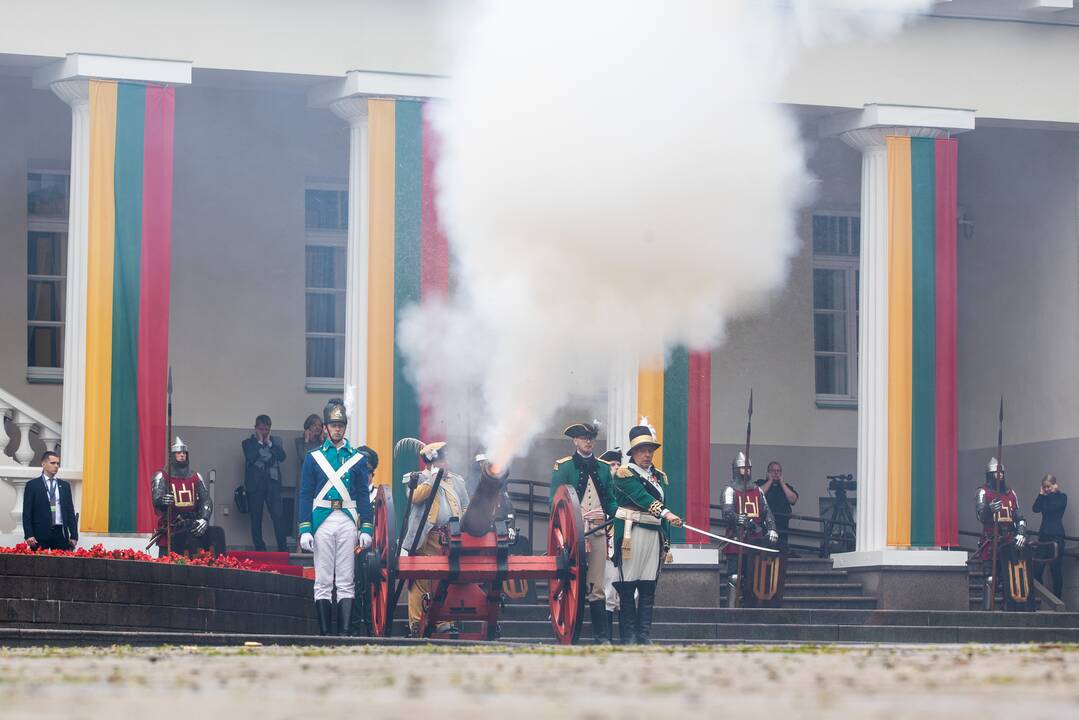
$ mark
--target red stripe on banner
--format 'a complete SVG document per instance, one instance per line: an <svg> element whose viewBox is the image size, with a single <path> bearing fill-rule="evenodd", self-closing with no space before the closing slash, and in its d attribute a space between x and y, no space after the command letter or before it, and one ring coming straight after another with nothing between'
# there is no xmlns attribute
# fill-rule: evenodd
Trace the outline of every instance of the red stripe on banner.
<svg viewBox="0 0 1079 720"><path fill-rule="evenodd" d="M447 297L449 282L449 253L447 237L439 222L435 176L441 144L438 136L431 124L429 114L429 105L425 103L423 107L422 138L422 200L421 257L421 304L425 305L433 301L443 300ZM439 398L421 398L420 437L428 441L435 437L443 438L447 428L434 426L431 408L440 404Z"/></svg>
<svg viewBox="0 0 1079 720"><path fill-rule="evenodd" d="M958 547L957 377L957 248L956 244L957 214L957 141L953 139L937 139L935 143L936 205L936 359L935 502L935 544L941 547Z"/></svg>
<svg viewBox="0 0 1079 720"><path fill-rule="evenodd" d="M711 352L691 352L688 361L688 416L686 498L686 523L708 530L710 518L710 448ZM687 532L686 539L687 543L708 543L708 539L696 533Z"/></svg>
<svg viewBox="0 0 1079 720"><path fill-rule="evenodd" d="M142 236L138 346L137 406L138 418L138 487L137 528L139 532L150 532L156 523L150 496L149 480L167 458L167 443L165 427L170 285L174 114L175 95L173 87L150 87L146 91L144 150Z"/></svg>

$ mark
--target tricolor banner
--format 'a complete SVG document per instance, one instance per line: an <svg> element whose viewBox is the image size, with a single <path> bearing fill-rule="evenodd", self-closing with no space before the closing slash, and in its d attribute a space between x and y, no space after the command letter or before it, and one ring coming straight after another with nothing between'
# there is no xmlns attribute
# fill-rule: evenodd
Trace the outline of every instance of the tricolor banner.
<svg viewBox="0 0 1079 720"><path fill-rule="evenodd" d="M888 479L887 543L891 546L958 547L957 422L956 413L957 383L956 326L957 142L953 139L896 137L887 137L889 242L888 305Z"/></svg>
<svg viewBox="0 0 1079 720"><path fill-rule="evenodd" d="M677 348L671 352L663 370L641 370L638 380L638 415L646 417L655 430L662 446L652 460L667 476L669 484L665 490L665 504L688 523L703 529L709 528L710 480L710 432L711 354L707 352L689 352L684 348ZM707 539L678 528L672 528L672 542L707 543Z"/></svg>
<svg viewBox="0 0 1079 720"><path fill-rule="evenodd" d="M148 481L166 458L165 413L168 342L173 162L174 88L90 80L90 171L86 303L86 378L85 445L81 526L84 531L105 533L150 532L155 524Z"/></svg>
<svg viewBox="0 0 1079 720"><path fill-rule="evenodd" d="M431 426L430 415L415 388L404 378L404 359L395 339L402 311L411 304L447 295L449 287L449 255L446 235L440 230L435 202L434 173L437 156L436 137L428 122L428 103L414 101L376 99L368 100L370 167L370 253L368 320L367 443L383 458L392 459L392 468L376 474L376 484L392 484L396 508L403 512L406 502L403 485L399 480L405 472L415 469L416 457L392 458L393 440L409 436L431 441L439 430Z"/></svg>

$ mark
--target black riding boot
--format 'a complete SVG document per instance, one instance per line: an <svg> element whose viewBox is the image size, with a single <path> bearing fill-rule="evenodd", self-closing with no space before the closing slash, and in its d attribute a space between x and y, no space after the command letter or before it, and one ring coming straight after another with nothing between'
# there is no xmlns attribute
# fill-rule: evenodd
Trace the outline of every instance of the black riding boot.
<svg viewBox="0 0 1079 720"><path fill-rule="evenodd" d="M614 629L615 626L614 613L613 611L607 610L606 612L608 633L608 637L611 643L613 644L615 636Z"/></svg>
<svg viewBox="0 0 1079 720"><path fill-rule="evenodd" d="M329 600L316 600L315 604L319 625L319 634L322 636L329 636L332 632L332 602Z"/></svg>
<svg viewBox="0 0 1079 720"><path fill-rule="evenodd" d="M605 645L610 645L610 637L608 631L608 621L605 606L605 601L601 599L589 602L594 644Z"/></svg>
<svg viewBox="0 0 1079 720"><path fill-rule="evenodd" d="M351 618L353 602L353 598L345 598L338 601L338 636L351 636Z"/></svg>
<svg viewBox="0 0 1079 720"><path fill-rule="evenodd" d="M619 613L619 621L622 644L636 644L637 610L635 595L636 583L618 582L613 584L619 595L620 602Z"/></svg>
<svg viewBox="0 0 1079 720"><path fill-rule="evenodd" d="M637 627L637 644L651 645L651 633L656 587L656 581L642 581L637 584L639 597Z"/></svg>

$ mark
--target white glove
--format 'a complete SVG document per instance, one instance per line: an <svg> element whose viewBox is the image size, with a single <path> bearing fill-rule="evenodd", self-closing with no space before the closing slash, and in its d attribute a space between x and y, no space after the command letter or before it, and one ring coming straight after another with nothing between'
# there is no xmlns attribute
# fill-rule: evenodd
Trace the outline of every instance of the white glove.
<svg viewBox="0 0 1079 720"><path fill-rule="evenodd" d="M1016 547L1020 548L1024 547L1026 540L1025 534L1021 533L1016 535L1015 542Z"/></svg>
<svg viewBox="0 0 1079 720"><path fill-rule="evenodd" d="M359 532L358 543L359 549L364 550L371 546L373 540L371 535L366 532Z"/></svg>
<svg viewBox="0 0 1079 720"><path fill-rule="evenodd" d="M195 523L192 529L192 534L197 537L201 537L205 532L208 526L208 521L204 519L198 519Z"/></svg>
<svg viewBox="0 0 1079 720"><path fill-rule="evenodd" d="M299 541L300 549L305 552L313 552L313 534L306 532L301 534Z"/></svg>
<svg viewBox="0 0 1079 720"><path fill-rule="evenodd" d="M776 544L778 542L779 538L778 532L774 530L769 530L767 534L768 541L772 544Z"/></svg>

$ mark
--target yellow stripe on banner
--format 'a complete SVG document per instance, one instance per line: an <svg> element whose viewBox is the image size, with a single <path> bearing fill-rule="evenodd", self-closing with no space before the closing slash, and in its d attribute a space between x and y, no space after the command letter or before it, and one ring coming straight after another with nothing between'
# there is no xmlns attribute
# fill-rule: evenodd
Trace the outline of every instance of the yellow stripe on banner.
<svg viewBox="0 0 1079 720"><path fill-rule="evenodd" d="M373 99L369 101L369 241L368 366L367 391L367 444L392 466L394 376L393 371L394 343L395 160L396 110L394 101ZM375 484L388 485L392 482L392 471L375 474Z"/></svg>
<svg viewBox="0 0 1079 720"><path fill-rule="evenodd" d="M887 542L889 546L909 547L911 528L912 374L912 204L911 147L910 137L887 137L889 217L888 332L888 453Z"/></svg>
<svg viewBox="0 0 1079 720"><path fill-rule="evenodd" d="M649 423L655 428L658 440L662 445L664 438L664 370L661 362L658 369L644 367L639 371L638 382L638 419L642 416L647 418ZM653 456L653 464L662 469L662 447Z"/></svg>
<svg viewBox="0 0 1079 720"><path fill-rule="evenodd" d="M115 233L114 172L116 133L117 85L113 82L90 81L90 143L89 228L87 254L85 417L82 507L80 523L85 532L109 532L109 505L113 284Z"/></svg>

